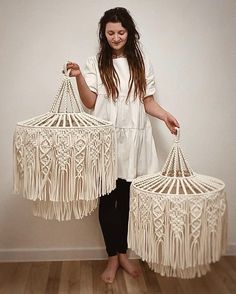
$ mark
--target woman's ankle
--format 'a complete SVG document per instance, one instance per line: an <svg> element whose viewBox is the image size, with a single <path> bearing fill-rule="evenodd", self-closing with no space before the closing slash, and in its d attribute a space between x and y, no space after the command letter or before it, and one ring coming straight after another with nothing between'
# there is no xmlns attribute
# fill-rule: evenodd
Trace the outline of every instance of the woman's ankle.
<svg viewBox="0 0 236 294"><path fill-rule="evenodd" d="M133 277L138 277L139 275L139 270L137 266L134 262L130 261L126 253L120 253L119 255L118 253L119 264L125 271Z"/></svg>
<svg viewBox="0 0 236 294"><path fill-rule="evenodd" d="M116 254L118 255L118 259L123 258L127 258L128 260L128 256L127 253L122 253L124 252Z"/></svg>
<svg viewBox="0 0 236 294"><path fill-rule="evenodd" d="M108 256L107 262L109 263L107 264L119 264L119 260L118 255L114 255L112 256Z"/></svg>

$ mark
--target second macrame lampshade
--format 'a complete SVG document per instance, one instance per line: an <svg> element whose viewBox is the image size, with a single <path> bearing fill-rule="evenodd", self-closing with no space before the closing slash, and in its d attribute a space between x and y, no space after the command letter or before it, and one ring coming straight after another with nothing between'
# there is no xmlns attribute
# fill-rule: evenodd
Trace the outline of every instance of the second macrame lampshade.
<svg viewBox="0 0 236 294"><path fill-rule="evenodd" d="M69 72L67 72L64 78L54 101L51 111L47 113L22 122L18 123L15 131L13 144L14 152L14 193L23 193L23 197L33 201L33 214L47 219L68 220L74 218L78 219L90 213L97 207L98 197L110 192L115 188L117 175L116 164L115 130L111 123L97 118L85 113L74 93L72 85L69 77Z"/></svg>
<svg viewBox="0 0 236 294"><path fill-rule="evenodd" d="M132 182L130 196L130 209L128 239L129 247L135 251L143 260L148 262L149 266L155 271L164 276L186 278L192 278L205 274L210 268L210 263L218 261L226 249L227 237L227 210L226 195L224 190L225 186L221 180L207 176L201 175L193 172L186 160L179 144L179 132L174 144L163 168L158 174L139 177Z"/></svg>

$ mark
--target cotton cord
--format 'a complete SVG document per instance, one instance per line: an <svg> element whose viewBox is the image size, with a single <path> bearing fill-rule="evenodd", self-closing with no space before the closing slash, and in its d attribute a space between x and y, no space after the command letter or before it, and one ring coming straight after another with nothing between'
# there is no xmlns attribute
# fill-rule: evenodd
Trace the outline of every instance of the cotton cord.
<svg viewBox="0 0 236 294"><path fill-rule="evenodd" d="M97 199L101 196L111 192L116 187L117 171L117 165L115 139L115 131L114 127L111 123L85 113L79 100L75 95L69 74L69 71L65 71L65 75L60 86L55 98L50 112L38 116L18 123L16 127L13 139L14 192L18 194L22 194L24 198L32 201L34 215L40 216L47 219L68 220L75 218L79 219L91 213L97 206Z"/></svg>
<svg viewBox="0 0 236 294"><path fill-rule="evenodd" d="M194 173L187 161L184 155L179 142L179 131L162 170L158 174L139 177L132 182L130 193L130 207L128 237L128 246L145 261L149 264L150 268L164 276L188 279L201 276L207 273L210 269L210 263L218 261L226 249L227 243L227 203L225 190L225 185L221 180L207 176Z"/></svg>

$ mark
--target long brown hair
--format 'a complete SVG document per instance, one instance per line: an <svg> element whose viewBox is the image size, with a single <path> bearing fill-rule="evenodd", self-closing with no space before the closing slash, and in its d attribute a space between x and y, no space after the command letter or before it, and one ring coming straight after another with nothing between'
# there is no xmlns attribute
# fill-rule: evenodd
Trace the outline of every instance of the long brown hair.
<svg viewBox="0 0 236 294"><path fill-rule="evenodd" d="M99 35L100 49L98 55L98 63L101 79L105 87L108 97L117 98L119 94L118 88L118 84L120 83L119 77L113 65L112 58L112 49L108 43L107 39L105 35L106 24L109 22L113 22L115 23L120 22L122 26L126 29L128 33L128 37L124 49L124 53L127 59L129 67L130 74L129 85L129 90L127 96L127 100L130 95L132 89L134 86L134 94L135 98L138 96L142 100L144 97L146 89L145 68L144 62L139 42L140 36L136 29L135 24L130 14L126 9L121 7L117 7L106 11L103 16L100 20L99 25Z"/></svg>

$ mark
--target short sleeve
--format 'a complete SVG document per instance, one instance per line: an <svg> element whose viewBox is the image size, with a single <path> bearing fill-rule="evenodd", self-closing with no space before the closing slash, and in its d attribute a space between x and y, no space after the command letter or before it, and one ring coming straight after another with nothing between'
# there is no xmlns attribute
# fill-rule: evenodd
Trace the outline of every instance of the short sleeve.
<svg viewBox="0 0 236 294"><path fill-rule="evenodd" d="M145 68L146 84L146 93L144 97L145 99L145 97L153 95L156 91L155 83L155 79L152 65L149 59L147 58L144 59L145 64Z"/></svg>
<svg viewBox="0 0 236 294"><path fill-rule="evenodd" d="M98 75L96 67L96 61L97 63L96 57L89 57L86 63L83 73L84 78L87 84L91 91L95 92L97 95L98 81L97 83L98 78L97 74Z"/></svg>

